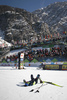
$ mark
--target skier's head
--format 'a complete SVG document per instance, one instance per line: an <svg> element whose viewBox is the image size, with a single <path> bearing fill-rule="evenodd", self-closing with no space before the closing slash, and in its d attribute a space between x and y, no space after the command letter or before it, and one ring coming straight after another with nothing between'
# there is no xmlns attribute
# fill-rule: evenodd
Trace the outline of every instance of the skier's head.
<svg viewBox="0 0 67 100"><path fill-rule="evenodd" d="M23 82L25 83L26 82L24 78Z"/></svg>
<svg viewBox="0 0 67 100"><path fill-rule="evenodd" d="M40 76L40 74L38 74L37 77L38 79Z"/></svg>

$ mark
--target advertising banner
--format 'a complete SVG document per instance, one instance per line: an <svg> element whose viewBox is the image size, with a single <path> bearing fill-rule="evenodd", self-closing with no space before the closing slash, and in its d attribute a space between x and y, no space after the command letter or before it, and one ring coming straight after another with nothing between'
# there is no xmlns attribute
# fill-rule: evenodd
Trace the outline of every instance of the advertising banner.
<svg viewBox="0 0 67 100"><path fill-rule="evenodd" d="M67 64L57 65L59 64L54 65L48 64L50 65L45 65L47 64L43 65L43 69L46 70L46 69L49 70L67 70Z"/></svg>

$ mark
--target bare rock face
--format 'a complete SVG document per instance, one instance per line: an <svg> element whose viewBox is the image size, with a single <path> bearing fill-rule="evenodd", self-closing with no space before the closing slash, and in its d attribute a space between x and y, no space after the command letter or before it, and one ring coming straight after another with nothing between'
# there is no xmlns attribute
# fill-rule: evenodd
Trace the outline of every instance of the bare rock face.
<svg viewBox="0 0 67 100"><path fill-rule="evenodd" d="M66 29L67 25L67 2L57 2L55 3L50 5L45 8L40 9L33 12L33 14L35 14L43 21L45 22L43 23L47 23L50 28L50 30L49 28L50 32L57 32L55 33L59 32L61 36L63 32L63 31L67 31L67 27Z"/></svg>
<svg viewBox="0 0 67 100"><path fill-rule="evenodd" d="M32 38L34 39L38 37L38 35L42 37L45 37L45 35L52 34L59 32L60 35L62 35L63 31L67 31L67 2L59 2L52 4L48 6L45 8L40 9L35 11L31 13L26 11L27 10L12 7L4 5L0 5L0 28L1 34L0 32L0 37L4 37L5 40L11 42L13 39L14 41L21 40L30 41L31 37Z"/></svg>

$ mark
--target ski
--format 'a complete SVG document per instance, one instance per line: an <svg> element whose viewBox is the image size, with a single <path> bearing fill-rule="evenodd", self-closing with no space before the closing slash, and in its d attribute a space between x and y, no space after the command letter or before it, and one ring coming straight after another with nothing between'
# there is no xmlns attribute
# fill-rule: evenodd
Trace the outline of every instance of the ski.
<svg viewBox="0 0 67 100"><path fill-rule="evenodd" d="M43 82L40 86L29 91L32 92L33 92L34 90L36 94L38 92L39 94L39 89L43 86L47 85L48 84L43 84ZM36 91L35 91L35 90L36 90Z"/></svg>
<svg viewBox="0 0 67 100"><path fill-rule="evenodd" d="M38 92L39 94L39 90L36 90L35 93L37 93Z"/></svg>
<svg viewBox="0 0 67 100"><path fill-rule="evenodd" d="M43 83L45 83L53 85L60 87L64 87L63 86L53 83L54 82L43 81Z"/></svg>
<svg viewBox="0 0 67 100"><path fill-rule="evenodd" d="M32 92L33 92L34 90L36 94L38 92L39 94L39 90L41 87L46 85L49 84L60 87L64 87L62 86L61 86L52 82L44 81L43 82L39 87L38 87L31 90L29 91ZM45 83L47 84L44 84ZM35 90L36 90L37 91L35 91Z"/></svg>
<svg viewBox="0 0 67 100"><path fill-rule="evenodd" d="M42 83L41 86L38 87L35 92L36 94L38 92L39 94L39 90L43 85Z"/></svg>

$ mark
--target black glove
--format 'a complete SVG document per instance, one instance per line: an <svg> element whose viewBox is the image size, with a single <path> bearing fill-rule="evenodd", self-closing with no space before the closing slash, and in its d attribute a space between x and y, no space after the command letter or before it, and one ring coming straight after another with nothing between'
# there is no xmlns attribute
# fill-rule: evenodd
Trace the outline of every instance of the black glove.
<svg viewBox="0 0 67 100"><path fill-rule="evenodd" d="M40 82L41 83L43 83L41 79Z"/></svg>

